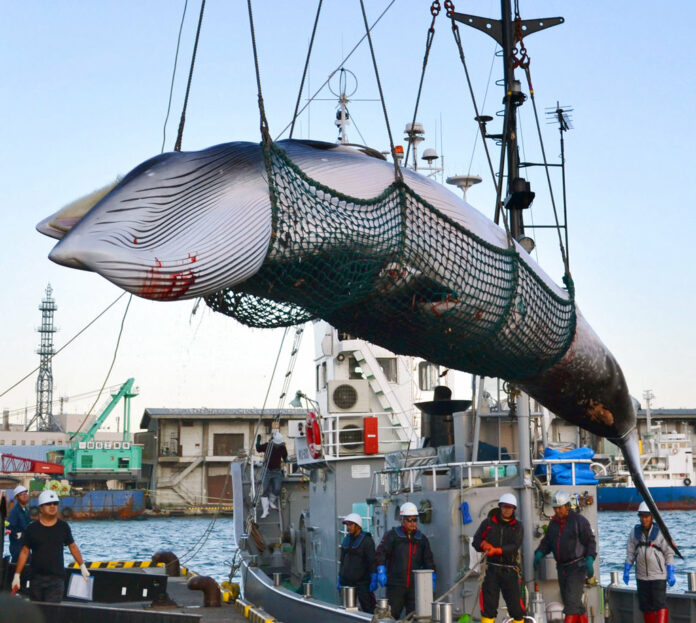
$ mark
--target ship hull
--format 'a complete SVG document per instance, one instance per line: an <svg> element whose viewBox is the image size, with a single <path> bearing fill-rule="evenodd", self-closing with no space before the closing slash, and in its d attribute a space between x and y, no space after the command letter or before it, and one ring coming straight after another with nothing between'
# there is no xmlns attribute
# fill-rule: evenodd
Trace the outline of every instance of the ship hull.
<svg viewBox="0 0 696 623"><path fill-rule="evenodd" d="M637 511L639 504L643 501L640 494L635 487L604 487L600 486L597 490L598 504L598 511ZM660 510L696 510L696 486L678 486L674 487L647 487Z"/></svg>
<svg viewBox="0 0 696 623"><path fill-rule="evenodd" d="M146 506L146 489L136 489L132 490L93 490L80 495L60 496L59 512L62 518L72 521L79 520L119 519L124 520L134 519L142 516ZM36 506L36 498L32 498L29 503L30 514ZM39 509L33 511L35 514Z"/></svg>

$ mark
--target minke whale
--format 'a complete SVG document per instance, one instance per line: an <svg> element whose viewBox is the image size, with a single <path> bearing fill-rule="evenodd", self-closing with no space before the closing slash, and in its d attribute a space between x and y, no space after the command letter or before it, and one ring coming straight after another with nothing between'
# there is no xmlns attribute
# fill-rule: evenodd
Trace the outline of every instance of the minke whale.
<svg viewBox="0 0 696 623"><path fill-rule="evenodd" d="M525 288L543 288L551 298L569 306L575 315L566 341L559 341L546 353L524 352L517 347L522 331L542 337L554 331L518 291L510 301L519 313L492 325L485 339L467 330L485 319L486 296L473 313L456 294L434 304L414 294L422 284L437 284L430 289L460 293L467 283L450 283L453 271L478 270L449 246L444 228L435 262L414 256L408 263L395 263L384 239L366 224L373 215L367 201L383 194L395 179L393 164L344 146L308 141L287 140L276 143L298 169L318 184L310 198L320 204L331 192L357 200L358 210L343 222L338 200L333 200L336 210L331 219L291 218L280 228L269 190L269 173L261 144L235 141L199 151L161 154L143 163L118 182L51 215L36 226L40 232L59 240L48 257L60 265L96 272L123 289L144 298L163 301L203 297L209 302L226 291L247 291L283 303L302 306L341 329L402 354L410 354L466 372L506 378L563 419L611 441L620 448L637 487L675 553L680 554L644 482L640 466L635 409L620 365L588 324L566 290L558 286L515 241L511 246L504 231L467 203L441 185L410 170L403 170L402 197L415 193L442 222L471 233L481 245L515 255L528 273ZM384 259L372 289L347 311L338 299L333 309L311 309L312 298L298 278L296 292L278 291L264 269L274 261L290 272L300 263L310 263L314 254L329 256L351 246L370 251L384 251ZM400 312L439 323L449 347L433 349L431 336L387 337L384 329L396 320L377 301L401 301L399 291L408 290L408 303ZM419 228L427 228L430 221L417 213L402 220L398 248L407 250ZM371 328L362 330L350 321L365 309L373 309ZM502 363L505 358L519 356L521 364L513 375ZM330 226L335 230L329 245L321 234ZM354 283L338 284L339 291L355 291ZM485 340L488 356L478 357ZM322 288L321 277L310 288Z"/></svg>

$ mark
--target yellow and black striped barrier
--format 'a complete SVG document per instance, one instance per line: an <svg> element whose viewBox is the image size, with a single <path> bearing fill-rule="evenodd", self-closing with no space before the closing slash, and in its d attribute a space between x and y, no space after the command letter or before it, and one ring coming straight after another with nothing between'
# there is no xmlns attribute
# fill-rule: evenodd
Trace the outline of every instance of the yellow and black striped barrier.
<svg viewBox="0 0 696 623"><path fill-rule="evenodd" d="M120 569L139 568L164 567L165 563L160 562L156 563L149 561L144 561L103 561L85 562L86 567L89 569ZM180 571L182 577L198 575L185 567L181 566ZM75 561L67 565L71 568L79 568L79 565Z"/></svg>

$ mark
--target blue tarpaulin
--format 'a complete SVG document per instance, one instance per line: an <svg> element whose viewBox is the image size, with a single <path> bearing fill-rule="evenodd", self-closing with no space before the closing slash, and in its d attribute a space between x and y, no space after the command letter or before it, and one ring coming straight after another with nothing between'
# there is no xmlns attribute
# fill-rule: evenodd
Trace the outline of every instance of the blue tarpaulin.
<svg viewBox="0 0 696 623"><path fill-rule="evenodd" d="M568 463L566 464L557 464L551 465L551 484L572 484L572 465L574 465L575 473L575 484L598 484L598 481L588 463ZM564 451L551 448L545 448L544 453L544 458L552 460L563 459L563 460L584 459L592 459L595 451L587 447L582 447L576 449ZM538 475L545 475L548 467L539 465L536 470Z"/></svg>

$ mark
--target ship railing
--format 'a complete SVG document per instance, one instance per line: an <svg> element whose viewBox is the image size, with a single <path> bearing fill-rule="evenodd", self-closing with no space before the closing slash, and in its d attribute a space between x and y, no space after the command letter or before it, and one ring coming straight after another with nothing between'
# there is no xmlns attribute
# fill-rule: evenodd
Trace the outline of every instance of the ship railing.
<svg viewBox="0 0 696 623"><path fill-rule="evenodd" d="M518 460L500 460L498 461L480 461L437 463L380 470L374 472L371 492L372 498L383 493L390 494L406 490L413 492L418 489L435 491L444 489L483 486L497 486L502 483L509 483L511 478L517 478ZM455 487L450 486L453 474L456 483Z"/></svg>
<svg viewBox="0 0 696 623"><path fill-rule="evenodd" d="M570 465L571 471L571 478L570 483L565 483L573 486L580 483L576 483L576 465L580 464L584 464L591 467L595 462L590 459L540 459L532 461L532 466L545 466L542 483L548 485L552 484L552 465Z"/></svg>
<svg viewBox="0 0 696 623"><path fill-rule="evenodd" d="M435 462L425 465L410 466L374 471L370 496L375 497L382 493L391 494L401 491L430 490L484 486L497 486L510 483L511 479L517 478L519 461L515 460L499 460L495 461L476 461L439 463ZM581 464L591 465L593 461L589 459L540 459L532 461L533 466L541 466L545 468L541 477L546 485L552 484L551 469L553 465L569 465L571 476L570 485L576 485L576 465ZM450 485L454 479L455 486Z"/></svg>
<svg viewBox="0 0 696 623"><path fill-rule="evenodd" d="M397 424L382 424L394 415L390 412L383 411L381 412L357 413L334 413L322 416L322 449L325 456L331 458L352 457L365 454L364 449L364 427L363 420L367 417L380 417L380 423L377 427L379 454L395 450L406 449L409 445L409 439L414 438L415 432L413 428L407 429Z"/></svg>

